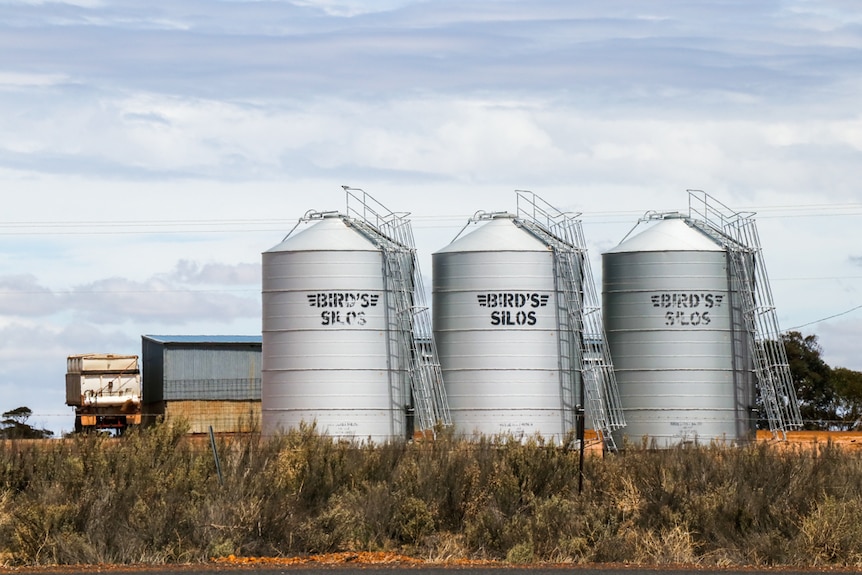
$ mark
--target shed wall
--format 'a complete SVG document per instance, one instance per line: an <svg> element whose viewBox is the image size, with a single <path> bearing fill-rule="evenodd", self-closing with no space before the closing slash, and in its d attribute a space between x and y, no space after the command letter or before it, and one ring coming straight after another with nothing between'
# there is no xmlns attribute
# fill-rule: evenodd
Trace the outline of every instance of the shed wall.
<svg viewBox="0 0 862 575"><path fill-rule="evenodd" d="M170 401L148 406L149 410L146 415L147 420L151 421L154 417L163 416L166 422L174 422L183 421L189 425L189 433L197 434L208 433L211 426L214 433L245 433L256 432L260 430L260 401L205 401L193 400L191 401Z"/></svg>
<svg viewBox="0 0 862 575"><path fill-rule="evenodd" d="M243 401L248 400L261 400L261 344L186 343L178 344L158 342L144 338L143 342L144 386L144 403L151 403L163 401L194 400L204 401L223 400Z"/></svg>

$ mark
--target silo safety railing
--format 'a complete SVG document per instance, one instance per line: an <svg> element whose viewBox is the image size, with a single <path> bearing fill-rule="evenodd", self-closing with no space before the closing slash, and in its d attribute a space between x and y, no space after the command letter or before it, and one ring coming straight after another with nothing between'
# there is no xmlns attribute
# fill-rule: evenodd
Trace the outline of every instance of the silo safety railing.
<svg viewBox="0 0 862 575"><path fill-rule="evenodd" d="M342 186L347 196L347 221L383 251L384 275L387 296L393 297L390 306L394 311L395 329L390 332L391 357L394 364L405 366L410 382L416 419L419 429L433 434L437 425L451 426L452 422L442 376L442 372L431 326L430 309L426 301L423 281L417 259L412 229L407 213L393 213L361 189Z"/></svg>
<svg viewBox="0 0 862 575"><path fill-rule="evenodd" d="M689 190L689 222L715 240L727 250L732 278L742 301L744 319L745 323L759 391L770 429L774 437L786 438L786 432L803 426L789 365L779 327L755 221L751 212L735 212L701 190Z"/></svg>
<svg viewBox="0 0 862 575"><path fill-rule="evenodd" d="M581 223L575 216L561 212L530 191L516 190L517 214L515 223L532 234L550 248L554 254L557 288L563 295L565 307L558 318L563 382L561 381L564 410L570 419L567 423L573 428L576 410L579 405L591 416L595 429L600 435L607 451L617 451L611 431L626 427L612 362L606 339ZM574 375L580 372L583 397L575 397L577 383Z"/></svg>

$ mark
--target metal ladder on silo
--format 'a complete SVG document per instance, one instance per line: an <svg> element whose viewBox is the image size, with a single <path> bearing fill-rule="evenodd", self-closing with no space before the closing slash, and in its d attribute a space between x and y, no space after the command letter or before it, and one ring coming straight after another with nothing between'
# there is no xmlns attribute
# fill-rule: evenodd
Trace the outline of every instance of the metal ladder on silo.
<svg viewBox="0 0 862 575"><path fill-rule="evenodd" d="M608 366L599 355L597 357L589 345L589 337L586 332L584 322L585 315L589 313L586 309L577 286L583 283L574 261L576 254L570 251L565 251L554 248L555 261L562 279L562 286L570 316L574 325L572 330L577 340L578 357L581 367L581 380L585 393L585 410L591 415L596 431L600 432L607 449L615 452L617 448L611 432L615 429L608 415L600 382L609 375L604 368Z"/></svg>
<svg viewBox="0 0 862 575"><path fill-rule="evenodd" d="M592 390L586 388L582 347L579 343L583 338L583 331L579 313L582 308L573 268L566 266L563 260L565 254L555 246L550 245L554 258L554 278L555 292L563 294L563 301L558 303L557 315L560 361L561 395L565 428L576 431L578 422L577 417L579 409L591 414L588 405L594 405L590 400L593 395ZM523 226L547 245L554 240L546 236L541 229L531 229L532 224L526 221ZM580 385L584 385L584 398L577 397L578 382L576 377L577 373L581 375ZM595 425L600 425L601 419L594 418Z"/></svg>
<svg viewBox="0 0 862 575"><path fill-rule="evenodd" d="M606 422L602 431L612 441L611 431L626 427L623 410L610 351L608 346L602 318L598 294L596 290L586 247L586 241L580 221L575 220L571 230L573 237L572 244L578 248L577 252L583 292L583 313L582 318L584 338L582 342L583 348L582 354L591 368L587 373L594 378L593 384L598 391L596 395L600 400Z"/></svg>
<svg viewBox="0 0 862 575"><path fill-rule="evenodd" d="M756 374L758 381L763 381L761 392L772 434L784 434L793 428L801 428L802 424L785 350L778 330L767 331L763 328L775 321L775 310L770 297L766 298L755 276L757 267L762 267L759 245L748 249L728 249L732 275L738 279L739 289L744 306L743 315L749 332L755 334L751 339ZM769 302L759 306L757 301Z"/></svg>
<svg viewBox="0 0 862 575"><path fill-rule="evenodd" d="M578 288L585 281L578 272L580 268L574 260L580 259L581 254L554 248L555 261L562 279L562 285L570 315L574 324L572 330L577 340L578 357L581 367L581 378L585 393L585 408L592 418L596 431L601 433L606 447L609 451L616 451L617 447L613 438L612 431L620 426L610 416L607 398L610 392L602 388L615 387L615 379L609 357L605 357L591 340L591 336L586 328L586 319L597 310L587 310ZM622 411L618 421L622 419Z"/></svg>
<svg viewBox="0 0 862 575"><path fill-rule="evenodd" d="M415 293L422 286L415 286L415 254L411 251L383 249L387 272L387 281L391 282L391 286L395 299L402 341L406 344L407 366L419 430L433 431L436 424L450 425L451 421L442 383L442 368L437 360L430 329L424 331L422 317L427 312L427 308L415 306Z"/></svg>
<svg viewBox="0 0 862 575"><path fill-rule="evenodd" d="M393 361L397 363L404 361L409 379L418 426L420 430L434 432L436 425L450 426L452 422L442 378L442 372L431 327L429 308L425 305L424 286L416 257L412 231L409 221L406 217L387 210L365 193L360 197L353 192L361 190L345 188L348 200L348 215L350 222L381 250L383 255L385 288L393 297L392 306L399 339L391 345ZM359 211L351 206L351 199L360 206Z"/></svg>
<svg viewBox="0 0 862 575"><path fill-rule="evenodd" d="M563 293L568 321L560 326L562 363L571 365L571 370L580 370L585 402L584 408L590 414L597 432L601 433L603 443L608 451L618 450L611 431L624 427L625 423L609 352L605 343L604 331L597 305L589 305L594 303L595 294L583 237L579 222L540 200L532 192L518 191L518 217L515 222L535 236L552 250L554 256L555 274L558 289ZM563 404L575 405L574 390L567 390L563 381ZM577 340L571 343L570 336Z"/></svg>
<svg viewBox="0 0 862 575"><path fill-rule="evenodd" d="M727 252L732 279L742 300L742 314L749 336L749 349L752 356L757 383L763 403L771 433L785 437L787 431L801 428L803 424L779 327L753 214L745 214L734 212L702 191L689 190L689 221L724 247ZM701 204L700 210L695 206Z"/></svg>

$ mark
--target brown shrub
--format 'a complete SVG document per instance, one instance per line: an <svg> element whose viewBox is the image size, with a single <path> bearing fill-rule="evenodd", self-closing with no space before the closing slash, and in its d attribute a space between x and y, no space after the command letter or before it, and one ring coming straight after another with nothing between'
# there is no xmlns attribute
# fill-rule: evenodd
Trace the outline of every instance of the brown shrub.
<svg viewBox="0 0 862 575"><path fill-rule="evenodd" d="M856 519L862 511L862 455L825 443L809 448L694 446L659 451L629 446L622 455L586 458L583 493L578 493L579 462L576 449L543 444L542 439L480 438L464 441L442 432L437 440L379 446L335 441L308 425L268 439L255 435L219 439L216 446L224 484L219 479L209 442L190 440L181 425L157 425L116 440L96 436L32 443L5 442L0 447L0 564L13 565L194 562L231 554L277 556L338 551L397 551L431 559L486 558L516 563L613 561L654 564L687 563L727 567L741 565L862 566L862 528Z"/></svg>

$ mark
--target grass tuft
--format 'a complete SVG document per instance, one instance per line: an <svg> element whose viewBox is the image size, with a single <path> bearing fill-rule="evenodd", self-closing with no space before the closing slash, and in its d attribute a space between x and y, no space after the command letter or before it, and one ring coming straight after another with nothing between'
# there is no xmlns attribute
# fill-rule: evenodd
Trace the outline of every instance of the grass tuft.
<svg viewBox="0 0 862 575"><path fill-rule="evenodd" d="M387 551L435 561L490 559L514 564L614 562L655 565L841 567L862 567L862 455L825 443L810 449L756 445L734 448L717 445L651 450L648 443L627 446L622 455L586 458L583 493L578 494L578 450L546 444L539 439L475 438L469 442L442 432L436 441L386 445L334 441L310 425L269 438L252 435L217 440L223 483L219 479L209 441L189 438L183 425L161 424L112 439L90 434L67 440L0 443L0 564L5 567L73 564L194 563L227 556L291 556L331 552Z"/></svg>

